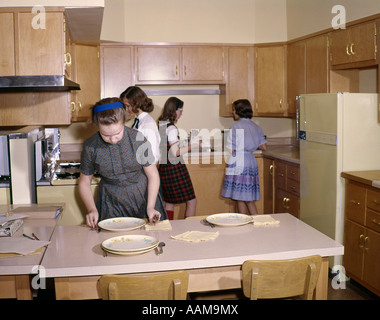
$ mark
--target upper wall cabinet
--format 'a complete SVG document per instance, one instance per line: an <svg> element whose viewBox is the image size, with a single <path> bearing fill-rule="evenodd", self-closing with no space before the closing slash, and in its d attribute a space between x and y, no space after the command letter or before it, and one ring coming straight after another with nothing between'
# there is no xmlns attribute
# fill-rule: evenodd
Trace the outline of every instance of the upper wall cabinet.
<svg viewBox="0 0 380 320"><path fill-rule="evenodd" d="M133 66L133 47L129 46L104 45L100 47L101 52L100 56L101 60L101 98L114 97L119 97L122 92L131 85L134 85Z"/></svg>
<svg viewBox="0 0 380 320"><path fill-rule="evenodd" d="M136 78L137 82L161 81L164 82L180 81L180 47L144 47L137 47L136 49Z"/></svg>
<svg viewBox="0 0 380 320"><path fill-rule="evenodd" d="M0 13L0 76L27 75L64 75L65 65L64 59L65 49L65 38L64 15L64 11L54 12L47 11L39 18L37 13L33 13L30 7L10 12L3 12L7 9L3 9Z"/></svg>
<svg viewBox="0 0 380 320"><path fill-rule="evenodd" d="M286 95L286 45L270 45L268 46L255 47L255 70L254 74L255 84L255 95L254 116L287 116Z"/></svg>
<svg viewBox="0 0 380 320"><path fill-rule="evenodd" d="M349 67L348 64L353 64L352 67L357 67L376 64L376 58L377 48L376 44L377 33L376 22L367 22L369 23L364 23L344 29L332 32L331 35L331 64L336 68L345 68Z"/></svg>
<svg viewBox="0 0 380 320"><path fill-rule="evenodd" d="M254 61L253 46L246 46L242 47L236 46L238 47L229 47L226 49L227 56L226 75L225 96L221 95L219 109L220 110L219 115L225 117L232 117L232 104L235 100L242 99L248 99L253 106L254 88L254 76L253 67Z"/></svg>
<svg viewBox="0 0 380 320"><path fill-rule="evenodd" d="M224 83L224 47L208 47L198 46L196 47L182 47L182 55L183 81L209 82L218 83Z"/></svg>
<svg viewBox="0 0 380 320"><path fill-rule="evenodd" d="M135 48L135 72L137 84L156 84L207 83L215 84L220 83L224 83L224 48L219 46L139 46Z"/></svg>

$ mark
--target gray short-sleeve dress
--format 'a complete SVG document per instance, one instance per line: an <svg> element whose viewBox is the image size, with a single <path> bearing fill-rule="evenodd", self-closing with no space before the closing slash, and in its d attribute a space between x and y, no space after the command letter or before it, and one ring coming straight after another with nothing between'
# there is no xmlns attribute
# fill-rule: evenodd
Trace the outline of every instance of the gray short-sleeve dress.
<svg viewBox="0 0 380 320"><path fill-rule="evenodd" d="M105 143L98 132L86 140L83 147L80 170L82 174L91 175L97 172L101 177L97 194L96 204L99 215L99 221L107 218L128 216L142 218L147 218L146 210L147 206L147 179L143 167L154 163L154 159L151 159L153 153L148 151L150 144L145 138L137 137L138 131L125 126L123 138L116 144ZM167 215L164 208L164 204L160 194L158 194L155 206L155 209L161 213L161 220L167 219Z"/></svg>

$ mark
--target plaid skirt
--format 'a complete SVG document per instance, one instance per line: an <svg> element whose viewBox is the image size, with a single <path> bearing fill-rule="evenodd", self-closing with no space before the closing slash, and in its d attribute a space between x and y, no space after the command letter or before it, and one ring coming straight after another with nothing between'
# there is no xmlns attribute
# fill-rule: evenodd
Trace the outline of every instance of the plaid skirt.
<svg viewBox="0 0 380 320"><path fill-rule="evenodd" d="M185 164L179 163L174 165L160 165L159 170L161 185L162 192L163 196L165 202L174 204L183 203L190 200L194 199L195 195L192 183L187 169Z"/></svg>

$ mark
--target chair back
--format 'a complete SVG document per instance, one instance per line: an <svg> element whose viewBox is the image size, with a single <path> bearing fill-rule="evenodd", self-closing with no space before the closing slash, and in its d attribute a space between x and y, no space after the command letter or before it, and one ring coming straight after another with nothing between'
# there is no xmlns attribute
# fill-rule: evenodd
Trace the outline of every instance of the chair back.
<svg viewBox="0 0 380 320"><path fill-rule="evenodd" d="M102 299L107 300L186 300L187 296L188 282L189 277L187 272L181 270L179 271L175 271L158 273L136 274L110 275L103 275L99 280L99 285Z"/></svg>
<svg viewBox="0 0 380 320"><path fill-rule="evenodd" d="M243 291L245 296L251 299L268 299L293 297L302 295L302 298L306 300L312 300L314 291L319 276L322 260L321 256L316 255L302 258L282 260L269 260L265 261L255 260L249 260L244 262L242 266Z"/></svg>

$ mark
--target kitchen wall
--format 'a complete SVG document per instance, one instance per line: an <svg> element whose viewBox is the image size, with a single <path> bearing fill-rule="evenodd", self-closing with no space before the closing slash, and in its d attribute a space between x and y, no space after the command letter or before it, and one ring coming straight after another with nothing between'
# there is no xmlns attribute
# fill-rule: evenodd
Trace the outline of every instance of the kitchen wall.
<svg viewBox="0 0 380 320"><path fill-rule="evenodd" d="M328 29L332 27L332 20L338 13L332 13L332 8L336 5L344 6L347 22L352 21L379 13L380 13L380 0L342 0L338 1L334 0L286 0L287 22L287 36L288 40L294 39L306 35L322 30Z"/></svg>
<svg viewBox="0 0 380 320"><path fill-rule="evenodd" d="M287 40L286 0L178 0L105 0L105 8L101 36L101 40L106 41L135 42L155 42L166 43L171 42L194 43L238 43L247 44L267 42L282 42ZM185 95L177 96L185 102L184 113L177 126L187 132L194 128L200 129L229 128L234 122L232 118L219 117L219 95ZM269 137L289 137L295 135L295 124L293 119L273 118L255 118L254 121L262 127L265 134ZM94 131L85 124L74 124L67 128L61 128L61 143L76 143ZM157 119L168 96L151 96L156 106L152 116Z"/></svg>

